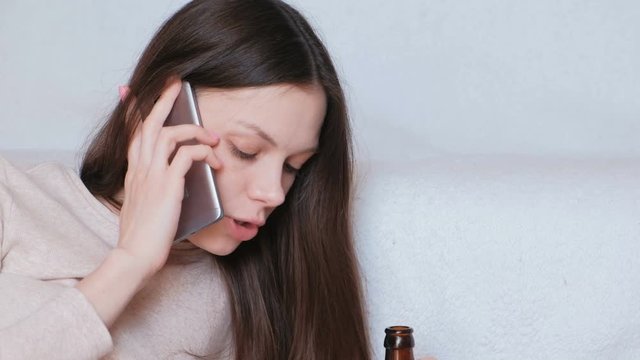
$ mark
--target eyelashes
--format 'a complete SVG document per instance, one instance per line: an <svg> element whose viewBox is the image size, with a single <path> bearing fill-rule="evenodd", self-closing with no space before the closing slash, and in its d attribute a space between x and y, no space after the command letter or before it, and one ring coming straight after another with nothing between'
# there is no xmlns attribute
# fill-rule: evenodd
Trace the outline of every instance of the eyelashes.
<svg viewBox="0 0 640 360"><path fill-rule="evenodd" d="M286 163L285 162L284 167L286 172L291 173L289 174L297 175L300 170L300 169L294 167Z"/></svg>
<svg viewBox="0 0 640 360"><path fill-rule="evenodd" d="M239 149L233 144L229 142L231 153L239 159L245 161L250 161L256 159L257 153L248 153L244 152ZM288 173L295 175L301 170L294 167L287 163L284 163L284 170Z"/></svg>
<svg viewBox="0 0 640 360"><path fill-rule="evenodd" d="M246 153L240 150L235 146L232 144L231 143L230 147L233 154L240 159L245 160L250 160L255 159L255 158L257 154L252 154Z"/></svg>

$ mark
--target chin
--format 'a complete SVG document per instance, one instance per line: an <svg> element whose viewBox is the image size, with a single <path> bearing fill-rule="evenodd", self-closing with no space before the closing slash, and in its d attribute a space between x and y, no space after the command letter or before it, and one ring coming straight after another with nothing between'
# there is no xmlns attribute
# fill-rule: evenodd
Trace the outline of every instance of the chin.
<svg viewBox="0 0 640 360"><path fill-rule="evenodd" d="M213 238L203 239L196 237L189 240L194 244L194 245L214 255L221 256L225 256L230 254L234 252L241 243L232 239L219 239Z"/></svg>
<svg viewBox="0 0 640 360"><path fill-rule="evenodd" d="M189 240L192 244L214 255L221 256L225 256L230 254L235 251L241 242L229 236L219 224L220 223L216 223L199 231L192 235Z"/></svg>

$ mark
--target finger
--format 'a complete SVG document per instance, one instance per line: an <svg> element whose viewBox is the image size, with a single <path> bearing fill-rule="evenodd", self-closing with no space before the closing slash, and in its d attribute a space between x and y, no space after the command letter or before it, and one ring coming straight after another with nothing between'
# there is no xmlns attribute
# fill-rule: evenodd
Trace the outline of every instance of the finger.
<svg viewBox="0 0 640 360"><path fill-rule="evenodd" d="M125 177L125 189L129 188L132 180L136 173L137 165L139 158L140 154L141 138L141 128L143 124L139 123L134 131L131 141L129 145L127 157L127 171Z"/></svg>
<svg viewBox="0 0 640 360"><path fill-rule="evenodd" d="M215 152L211 148L211 154L206 158L204 160L212 169L216 170L220 170L224 165L223 161L217 156Z"/></svg>
<svg viewBox="0 0 640 360"><path fill-rule="evenodd" d="M154 167L166 167L170 161L170 156L175 150L178 145L186 142L186 145L192 145L203 144L211 147L219 144L219 137L200 126L196 125L178 125L165 127L161 131L156 144L156 150L154 151L152 163Z"/></svg>
<svg viewBox="0 0 640 360"><path fill-rule="evenodd" d="M142 133L140 149L139 167L147 168L151 161L157 138L179 92L181 88L181 83L179 78L172 77L163 91L160 97L153 107L150 113L144 121L142 127Z"/></svg>
<svg viewBox="0 0 640 360"><path fill-rule="evenodd" d="M186 145L179 148L169 168L170 173L175 177L183 178L191 167L194 161L205 161L210 166L215 169L220 169L223 165L222 161L216 156L211 147L204 145Z"/></svg>
<svg viewBox="0 0 640 360"><path fill-rule="evenodd" d="M168 78L163 89L159 97L155 103L151 111L144 122L148 122L153 125L162 127L168 115L172 108L176 98L182 87L182 83L181 78L174 76Z"/></svg>
<svg viewBox="0 0 640 360"><path fill-rule="evenodd" d="M128 170L134 170L138 162L140 153L142 125L140 122L136 127L132 135L127 154Z"/></svg>

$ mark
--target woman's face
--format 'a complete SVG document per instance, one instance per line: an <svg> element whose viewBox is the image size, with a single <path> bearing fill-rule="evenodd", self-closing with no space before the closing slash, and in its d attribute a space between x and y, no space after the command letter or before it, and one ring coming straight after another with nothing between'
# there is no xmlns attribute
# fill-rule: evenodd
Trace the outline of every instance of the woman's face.
<svg viewBox="0 0 640 360"><path fill-rule="evenodd" d="M188 239L191 243L213 254L226 255L234 251L241 242L255 237L259 228L276 207L282 204L296 177L296 171L316 152L320 131L326 110L326 99L323 89L317 85L304 87L286 84L232 90L210 89L200 89L197 94L198 104L204 127L220 136L220 142L213 150L225 165L215 172L216 180L225 216L222 220L199 231Z"/></svg>

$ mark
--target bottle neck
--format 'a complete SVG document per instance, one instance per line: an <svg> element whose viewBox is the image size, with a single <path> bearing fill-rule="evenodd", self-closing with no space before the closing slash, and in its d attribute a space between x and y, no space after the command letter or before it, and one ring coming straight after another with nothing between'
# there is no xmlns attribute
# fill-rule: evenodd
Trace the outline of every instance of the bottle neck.
<svg viewBox="0 0 640 360"><path fill-rule="evenodd" d="M385 329L384 347L386 348L385 356L385 360L414 360L413 352L414 342L412 334L414 330L410 327L406 326L392 326Z"/></svg>
<svg viewBox="0 0 640 360"><path fill-rule="evenodd" d="M415 360L413 353L412 348L402 348L400 349L386 349L385 356L385 360Z"/></svg>

